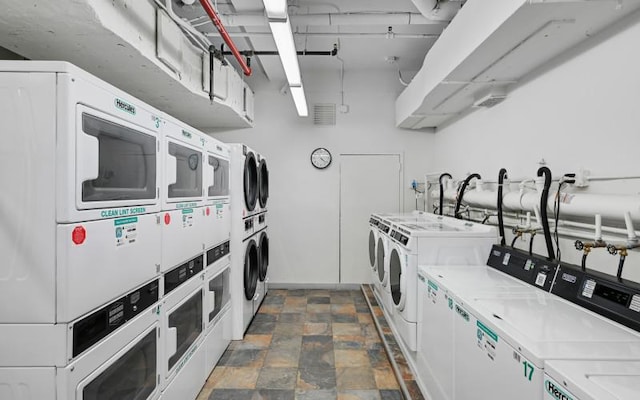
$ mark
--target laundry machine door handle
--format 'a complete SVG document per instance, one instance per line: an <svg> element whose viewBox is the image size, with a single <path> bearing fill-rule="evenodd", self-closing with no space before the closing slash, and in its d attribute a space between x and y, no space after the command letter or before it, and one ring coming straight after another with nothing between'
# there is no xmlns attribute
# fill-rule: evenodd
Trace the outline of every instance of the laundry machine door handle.
<svg viewBox="0 0 640 400"><path fill-rule="evenodd" d="M256 293L253 299L253 301L257 301L259 299L260 295L259 293Z"/></svg>
<svg viewBox="0 0 640 400"><path fill-rule="evenodd" d="M166 161L165 174L166 180L165 185L165 189L169 187L169 185L177 183L177 157L167 153L165 155L167 162Z"/></svg>
<svg viewBox="0 0 640 400"><path fill-rule="evenodd" d="M167 358L168 358L176 353L177 349L177 328L175 327L168 327L167 332L166 348L167 354L166 353Z"/></svg>
<svg viewBox="0 0 640 400"><path fill-rule="evenodd" d="M99 174L99 142L97 138L93 136L85 134L80 134L77 138L77 162L78 164L76 168L77 174L77 182L81 183L90 180L98 178Z"/></svg>
<svg viewBox="0 0 640 400"><path fill-rule="evenodd" d="M215 310L215 306L216 292L215 290L210 290L209 303L209 310L211 311Z"/></svg>

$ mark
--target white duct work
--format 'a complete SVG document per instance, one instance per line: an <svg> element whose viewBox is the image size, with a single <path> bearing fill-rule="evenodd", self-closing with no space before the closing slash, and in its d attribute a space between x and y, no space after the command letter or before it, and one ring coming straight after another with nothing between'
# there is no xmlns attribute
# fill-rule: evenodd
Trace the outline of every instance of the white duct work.
<svg viewBox="0 0 640 400"><path fill-rule="evenodd" d="M561 192L560 203L560 216L565 217L579 217L592 218L596 215L601 215L603 219L621 221L625 221L625 214L629 213L633 220L640 220L640 196L634 195L586 194ZM539 178L535 181L536 189L526 188L526 182L520 184L519 190L511 190L510 185L505 181L503 193L503 206L505 210L517 212L532 212L540 203L540 197L542 190L543 179ZM497 209L497 191L483 189L483 183L479 181L474 189L467 191L463 197L463 202L473 207L487 209ZM447 180L443 198L454 203L457 199L457 192L453 180ZM548 213L553 212L557 191L550 191L547 206ZM431 193L434 198L438 198L439 190L435 190Z"/></svg>
<svg viewBox="0 0 640 400"><path fill-rule="evenodd" d="M441 21L451 21L455 15L459 10L464 2L464 0L412 0L412 1L416 7L426 19Z"/></svg>

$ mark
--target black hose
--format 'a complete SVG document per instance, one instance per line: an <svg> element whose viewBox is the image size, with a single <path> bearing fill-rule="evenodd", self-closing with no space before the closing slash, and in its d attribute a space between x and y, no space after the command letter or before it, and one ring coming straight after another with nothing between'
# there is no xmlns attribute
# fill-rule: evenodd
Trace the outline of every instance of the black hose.
<svg viewBox="0 0 640 400"><path fill-rule="evenodd" d="M501 239L501 245L504 246L505 244L505 237L503 215L503 186L504 180L507 176L507 172L505 168L501 168L499 172L498 182L497 207L498 220L499 234Z"/></svg>
<svg viewBox="0 0 640 400"><path fill-rule="evenodd" d="M546 167L540 167L537 172L537 176L540 177L544 174L545 178L543 190L541 195L540 204L541 219L548 255L548 260L554 260L555 258L547 214L547 205L550 187L552 178L550 169Z"/></svg>
<svg viewBox="0 0 640 400"><path fill-rule="evenodd" d="M587 261L588 253L586 252L584 252L582 257L581 266L582 271L586 271L586 259Z"/></svg>
<svg viewBox="0 0 640 400"><path fill-rule="evenodd" d="M464 181L459 192L454 212L454 217L460 219L462 218L458 215L464 193L471 179L475 178L480 179L482 179L480 175L476 173L469 175Z"/></svg>
<svg viewBox="0 0 640 400"><path fill-rule="evenodd" d="M622 279L622 275L624 264L626 257L627 256L621 255L618 267L617 275L616 275L619 281L623 280Z"/></svg>
<svg viewBox="0 0 640 400"><path fill-rule="evenodd" d="M529 243L529 255L532 256L533 254L533 246L535 235L536 234L531 234L531 235Z"/></svg>
<svg viewBox="0 0 640 400"><path fill-rule="evenodd" d="M445 177L449 177L447 178L452 179L452 176L448 173L444 173L440 175L439 180L440 197L439 200L439 214L443 216L443 211L444 193L444 189L442 179Z"/></svg>
<svg viewBox="0 0 640 400"><path fill-rule="evenodd" d="M515 235L511 243L510 247L515 248L514 246L516 241L519 237L517 234L516 237Z"/></svg>

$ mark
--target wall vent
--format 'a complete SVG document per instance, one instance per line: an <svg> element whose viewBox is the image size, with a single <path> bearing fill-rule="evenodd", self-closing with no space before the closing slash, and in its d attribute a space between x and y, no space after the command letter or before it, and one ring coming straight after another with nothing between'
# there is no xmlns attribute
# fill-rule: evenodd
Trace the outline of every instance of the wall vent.
<svg viewBox="0 0 640 400"><path fill-rule="evenodd" d="M314 104L314 125L336 125L336 104Z"/></svg>

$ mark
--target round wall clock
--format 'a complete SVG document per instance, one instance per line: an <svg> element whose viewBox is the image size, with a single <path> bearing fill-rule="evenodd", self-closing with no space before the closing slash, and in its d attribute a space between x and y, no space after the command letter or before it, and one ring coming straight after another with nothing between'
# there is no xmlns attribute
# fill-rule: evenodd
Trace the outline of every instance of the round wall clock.
<svg viewBox="0 0 640 400"><path fill-rule="evenodd" d="M318 169L324 169L328 167L331 163L332 159L331 153L325 148L316 148L311 154L310 160L313 166Z"/></svg>

